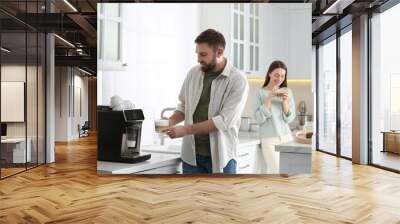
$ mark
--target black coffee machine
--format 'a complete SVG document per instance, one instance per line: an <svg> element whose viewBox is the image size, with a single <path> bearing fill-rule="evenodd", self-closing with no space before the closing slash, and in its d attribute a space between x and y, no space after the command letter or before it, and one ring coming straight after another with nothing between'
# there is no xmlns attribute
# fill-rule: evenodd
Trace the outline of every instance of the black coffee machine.
<svg viewBox="0 0 400 224"><path fill-rule="evenodd" d="M134 163L141 162L150 159L151 154L146 154L140 153L140 144L142 123L144 119L143 111L139 109L116 111L111 110L111 108L107 106L98 106L97 114L98 126L97 138L98 156L98 160L103 161Z"/></svg>

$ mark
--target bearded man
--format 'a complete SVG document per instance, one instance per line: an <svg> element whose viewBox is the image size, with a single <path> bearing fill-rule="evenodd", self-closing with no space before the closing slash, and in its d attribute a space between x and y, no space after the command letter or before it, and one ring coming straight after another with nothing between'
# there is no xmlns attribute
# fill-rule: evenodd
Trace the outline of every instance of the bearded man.
<svg viewBox="0 0 400 224"><path fill-rule="evenodd" d="M221 33L213 29L207 29L200 34L195 40L197 57L199 65L194 66L189 72L184 82L179 95L179 103L177 109L169 119L169 128L165 131L170 138L178 138L183 137L181 153L183 174L220 173L232 174L236 173L238 137L241 115L245 105L249 89L248 83L244 75L236 68L231 65L224 56L225 44L225 38ZM184 121L184 125L176 125L182 121Z"/></svg>

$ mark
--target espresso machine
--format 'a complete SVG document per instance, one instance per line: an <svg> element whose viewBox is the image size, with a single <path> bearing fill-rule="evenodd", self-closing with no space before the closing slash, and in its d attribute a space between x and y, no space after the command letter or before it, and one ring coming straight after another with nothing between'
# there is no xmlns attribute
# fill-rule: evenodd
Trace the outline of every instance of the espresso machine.
<svg viewBox="0 0 400 224"><path fill-rule="evenodd" d="M140 109L125 110L117 111L111 110L111 108L106 106L99 106L97 111L98 121L98 136L97 140L98 152L98 160L103 161L133 163L141 162L150 159L151 154L144 154L140 152L140 145L142 125L144 118L143 111Z"/></svg>

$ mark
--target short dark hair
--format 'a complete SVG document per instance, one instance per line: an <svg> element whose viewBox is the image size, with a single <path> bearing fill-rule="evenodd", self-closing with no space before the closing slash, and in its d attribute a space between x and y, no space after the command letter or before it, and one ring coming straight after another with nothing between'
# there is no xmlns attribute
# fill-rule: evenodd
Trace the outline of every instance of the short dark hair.
<svg viewBox="0 0 400 224"><path fill-rule="evenodd" d="M195 43L206 43L215 50L219 47L222 47L224 50L226 44L224 36L219 32L213 29L208 29L199 34L195 40Z"/></svg>

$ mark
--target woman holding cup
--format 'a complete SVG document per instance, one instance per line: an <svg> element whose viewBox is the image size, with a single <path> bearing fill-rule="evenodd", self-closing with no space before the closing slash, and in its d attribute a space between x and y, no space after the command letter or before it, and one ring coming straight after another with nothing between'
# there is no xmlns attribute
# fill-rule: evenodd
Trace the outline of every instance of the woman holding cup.
<svg viewBox="0 0 400 224"><path fill-rule="evenodd" d="M269 67L263 86L258 91L256 95L256 109L254 113L255 119L260 126L259 132L260 136L263 156L266 163L264 173L279 173L279 152L275 152L275 145L277 145L294 140L288 124L295 119L295 105L292 91L287 86L287 66L281 61L273 61Z"/></svg>

